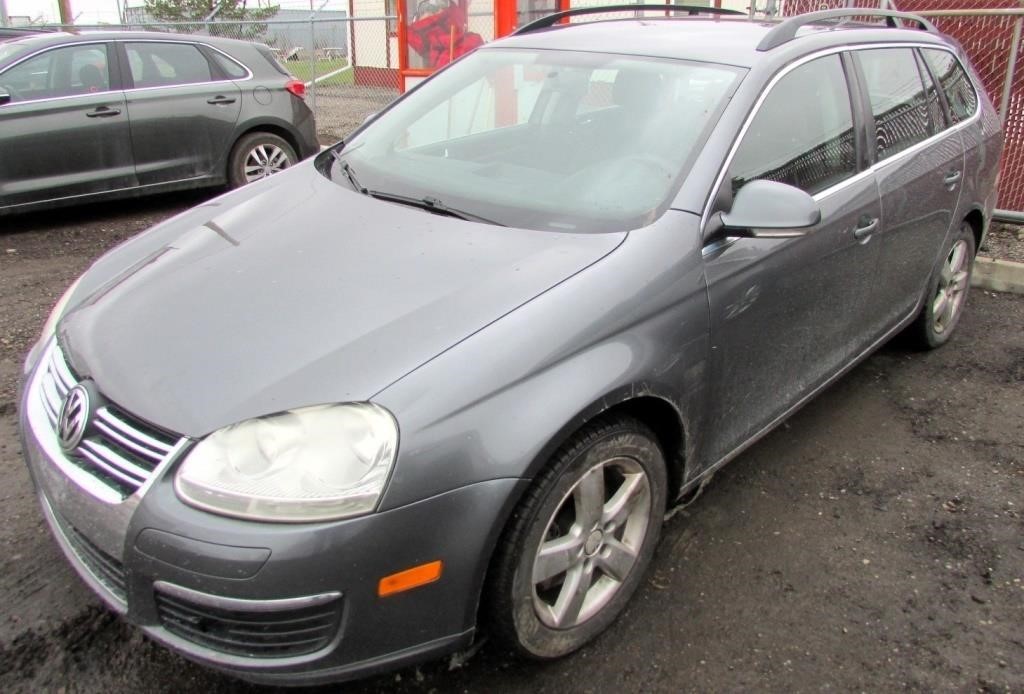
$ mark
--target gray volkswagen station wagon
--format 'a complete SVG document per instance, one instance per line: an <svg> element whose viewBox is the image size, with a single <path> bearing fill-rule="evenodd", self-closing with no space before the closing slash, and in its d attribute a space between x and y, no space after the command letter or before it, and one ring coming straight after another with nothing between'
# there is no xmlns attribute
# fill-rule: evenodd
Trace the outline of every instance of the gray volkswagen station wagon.
<svg viewBox="0 0 1024 694"><path fill-rule="evenodd" d="M312 110L304 103L305 85L291 76L265 46L217 37L179 35L156 32L107 32L35 32L0 43L0 215L70 204L174 190L228 184L236 187L279 171L319 151Z"/></svg>
<svg viewBox="0 0 1024 694"><path fill-rule="evenodd" d="M717 470L898 332L931 349L949 340L964 309L974 256L993 210L1002 139L999 119L962 52L924 19L893 12L842 10L757 22L712 8L681 9L691 16L664 17L665 7L630 6L611 18L576 9L541 19L458 60L372 118L343 143L279 174L207 202L143 233L99 259L61 299L27 361L19 426L43 513L71 565L107 604L155 640L198 662L255 681L292 684L352 678L467 647L482 630L517 652L540 660L565 656L611 626L644 576L667 512L691 500Z"/></svg>

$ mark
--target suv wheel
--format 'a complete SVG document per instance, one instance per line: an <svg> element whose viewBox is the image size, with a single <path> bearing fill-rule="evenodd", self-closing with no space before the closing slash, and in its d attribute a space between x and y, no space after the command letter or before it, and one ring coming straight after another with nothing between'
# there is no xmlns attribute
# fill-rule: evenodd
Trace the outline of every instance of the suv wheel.
<svg viewBox="0 0 1024 694"><path fill-rule="evenodd" d="M496 638L515 651L538 660L556 658L576 650L605 630L618 616L641 581L657 543L665 509L666 475L663 455L651 431L631 418L598 421L585 428L559 450L551 464L539 475L514 514L497 553L488 592L491 622Z"/></svg>
<svg viewBox="0 0 1024 694"><path fill-rule="evenodd" d="M298 159L292 146L284 139L274 134L263 132L253 132L239 139L232 151L229 166L229 184L233 189L277 173L294 164Z"/></svg>

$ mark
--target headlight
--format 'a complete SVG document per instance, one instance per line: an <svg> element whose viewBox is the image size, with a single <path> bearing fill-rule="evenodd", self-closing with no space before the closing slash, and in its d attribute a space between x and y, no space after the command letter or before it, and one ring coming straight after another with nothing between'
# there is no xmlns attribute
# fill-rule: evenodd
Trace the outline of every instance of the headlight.
<svg viewBox="0 0 1024 694"><path fill-rule="evenodd" d="M389 476L397 452L398 430L394 418L384 409L368 402L304 408L246 421L218 430L200 442L189 454L175 476L175 490L185 503L219 514L248 519L276 522L306 522L336 519L369 513L375 508Z"/></svg>
<svg viewBox="0 0 1024 694"><path fill-rule="evenodd" d="M42 347L53 337L57 323L64 313L68 303L81 280L81 278L75 280L59 299L51 311L43 327L39 339L27 355L24 366L25 373L29 372L34 364Z"/></svg>

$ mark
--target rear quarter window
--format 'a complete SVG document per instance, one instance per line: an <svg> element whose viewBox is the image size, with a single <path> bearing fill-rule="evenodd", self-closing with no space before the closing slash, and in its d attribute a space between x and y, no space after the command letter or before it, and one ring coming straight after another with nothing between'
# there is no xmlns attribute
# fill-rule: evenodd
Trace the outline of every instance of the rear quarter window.
<svg viewBox="0 0 1024 694"><path fill-rule="evenodd" d="M978 95L968 75L955 56L948 51L937 49L922 49L922 53L932 73L939 82L946 97L952 121L957 123L969 118L976 112L978 105Z"/></svg>
<svg viewBox="0 0 1024 694"><path fill-rule="evenodd" d="M217 65L229 79L245 79L248 75L248 70L233 59L215 50L210 52L211 57Z"/></svg>

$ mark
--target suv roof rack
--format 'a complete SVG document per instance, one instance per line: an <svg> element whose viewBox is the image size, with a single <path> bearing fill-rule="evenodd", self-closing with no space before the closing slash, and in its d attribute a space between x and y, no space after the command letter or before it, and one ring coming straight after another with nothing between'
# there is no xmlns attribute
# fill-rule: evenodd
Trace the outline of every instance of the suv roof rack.
<svg viewBox="0 0 1024 694"><path fill-rule="evenodd" d="M575 8L547 15L527 24L513 32L513 35L520 35L551 27L566 18L574 16L622 11L648 11L685 12L689 15L694 16L701 14L746 16L747 13L723 8L681 5L628 4L630 5L612 5Z"/></svg>
<svg viewBox="0 0 1024 694"><path fill-rule="evenodd" d="M827 20L869 16L874 17L884 17L888 28L902 28L902 24L896 20L907 20L917 24L920 29L932 33L939 33L935 26L923 17L911 13L869 8L844 8L840 9L826 10L793 16L778 24L766 34L757 47L757 51L767 51L794 39L798 30L806 25L821 22Z"/></svg>

